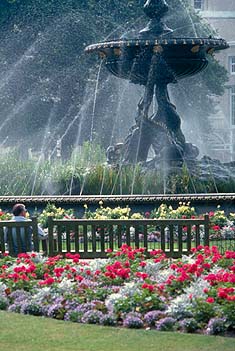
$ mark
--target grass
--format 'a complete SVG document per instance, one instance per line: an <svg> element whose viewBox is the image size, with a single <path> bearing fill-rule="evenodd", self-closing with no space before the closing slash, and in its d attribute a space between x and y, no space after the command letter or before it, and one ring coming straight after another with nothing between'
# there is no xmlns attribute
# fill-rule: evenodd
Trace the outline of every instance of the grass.
<svg viewBox="0 0 235 351"><path fill-rule="evenodd" d="M60 160L54 160L48 161L36 156L29 160L22 160L16 150L12 150L8 153L0 153L0 196L39 195L66 195L70 194L75 195L81 194L86 195L100 195L161 194L165 193L170 194L211 193L217 192L222 193L234 193L235 182L232 178L224 182L212 175L208 175L207 179L202 181L200 177L200 170L198 170L198 174L193 176L188 173L187 167L183 167L181 174L176 173L171 173L166 177L162 171L154 170L147 170L139 165L123 165L120 167L112 167L103 164L106 159L105 152L100 145L85 143L80 151L74 151L73 155L65 163Z"/></svg>
<svg viewBox="0 0 235 351"><path fill-rule="evenodd" d="M39 317L34 317L0 311L0 350L23 351L93 351L166 351L170 350L177 351L187 350L188 351L230 351L234 350L234 339L217 336L210 336L190 334L184 334L168 332L159 332L152 330L133 330L121 328L103 327L99 326L78 324Z"/></svg>

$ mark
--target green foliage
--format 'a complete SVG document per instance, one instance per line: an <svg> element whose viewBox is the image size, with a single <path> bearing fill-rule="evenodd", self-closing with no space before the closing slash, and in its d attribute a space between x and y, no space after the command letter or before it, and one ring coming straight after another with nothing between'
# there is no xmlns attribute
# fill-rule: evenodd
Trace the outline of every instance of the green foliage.
<svg viewBox="0 0 235 351"><path fill-rule="evenodd" d="M140 165L127 165L120 167L112 167L104 163L105 154L103 149L99 146L90 146L86 142L79 152L75 151L71 158L66 163L56 160L49 162L42 159L21 160L17 152L13 152L6 154L2 153L0 157L0 196L27 195L39 195L56 194L60 195L73 194L93 195L98 194L106 195L125 194L160 194L164 193L168 194L187 193L210 193L215 192L215 182L218 192L225 192L229 193L234 191L234 181L220 181L208 179L203 181L195 176L189 176L184 169L181 175L172 173L164 177L160 172L152 170L148 171L142 169ZM90 161L86 164L86 157ZM217 216L220 216L220 212L218 210ZM221 213L221 221L224 219Z"/></svg>
<svg viewBox="0 0 235 351"><path fill-rule="evenodd" d="M226 301L225 303L221 305L221 309L223 314L223 316L226 320L226 322L227 326L231 328L231 329L235 329L235 305L234 301L229 301L231 302Z"/></svg>
<svg viewBox="0 0 235 351"><path fill-rule="evenodd" d="M163 304L159 296L155 293L150 292L148 289L142 289L142 290L135 293L134 292L132 296L127 296L121 300L119 300L115 303L114 307L114 311L117 313L127 313L133 311L142 312L146 312L152 310L161 310L163 305Z"/></svg>
<svg viewBox="0 0 235 351"><path fill-rule="evenodd" d="M195 320L199 323L206 324L212 318L216 316L216 312L215 307L211 304L202 300L203 299L197 299L193 308L193 311Z"/></svg>
<svg viewBox="0 0 235 351"><path fill-rule="evenodd" d="M85 141L80 149L80 150L75 149L72 154L71 160L72 164L76 164L77 163L82 167L86 167L90 165L98 165L103 163L106 162L105 150L98 144L96 143L91 143L87 141L86 142Z"/></svg>
<svg viewBox="0 0 235 351"><path fill-rule="evenodd" d="M210 221L211 225L219 225L217 226L223 227L227 222L227 218L223 209L222 211L220 208L220 206L218 206L216 211L214 213L213 217L210 218Z"/></svg>
<svg viewBox="0 0 235 351"><path fill-rule="evenodd" d="M53 204L51 204L49 203L39 216L38 220L41 225L45 228L49 227L48 226L48 218L49 216L54 218L57 219L72 218L73 216L73 211L72 209L66 210L60 207L57 207Z"/></svg>
<svg viewBox="0 0 235 351"><path fill-rule="evenodd" d="M182 203L180 202L178 207L175 209L171 208L173 207L165 204L162 204L157 208L151 212L151 218L158 219L167 219L171 218L174 219L187 218L189 219L196 215L196 213L195 208L190 206L190 203Z"/></svg>

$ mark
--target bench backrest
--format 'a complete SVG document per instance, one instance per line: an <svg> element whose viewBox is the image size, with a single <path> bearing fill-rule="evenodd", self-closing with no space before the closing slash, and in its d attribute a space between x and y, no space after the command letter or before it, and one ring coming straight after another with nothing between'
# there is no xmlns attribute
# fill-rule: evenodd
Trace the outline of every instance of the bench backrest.
<svg viewBox="0 0 235 351"><path fill-rule="evenodd" d="M30 220L21 222L17 221L11 220L0 221L0 251L5 254L6 248L5 244L7 243L9 256L15 256L19 253L31 251L33 246L34 251L39 251L39 245L37 225L37 218L33 216Z"/></svg>
<svg viewBox="0 0 235 351"><path fill-rule="evenodd" d="M135 248L144 247L148 253L154 249L162 249L168 256L175 257L179 257L190 252L192 246L205 245L209 245L209 216L205 215L203 219L171 219L161 220L157 219L123 220L119 219L115 220L70 219L60 220L49 217L48 222L49 256L71 252L79 253L82 258L95 258L107 256L107 249L116 250L124 244L130 245ZM154 228L157 235L157 242L151 242L151 232Z"/></svg>

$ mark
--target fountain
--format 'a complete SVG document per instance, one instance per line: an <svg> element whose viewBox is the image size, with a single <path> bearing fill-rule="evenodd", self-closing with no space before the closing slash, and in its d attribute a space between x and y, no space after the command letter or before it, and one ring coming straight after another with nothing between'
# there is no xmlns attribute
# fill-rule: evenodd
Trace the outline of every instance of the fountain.
<svg viewBox="0 0 235 351"><path fill-rule="evenodd" d="M7 136L13 118L18 124L25 115L32 124L27 127L27 139L17 127L13 129L14 135L22 137L25 147L21 147L22 153L30 145L35 162L27 174L23 166L17 171L22 177L8 176L15 171L8 171L11 160L6 160L2 167L2 203L24 202L29 206L52 202L60 205L80 203L97 204L101 200L108 204L152 204L167 202L177 206L179 201L198 201L202 203L212 201L215 209L219 198L228 202L228 207L234 202L235 194L226 196L222 193L233 191L235 183L235 162L228 167L217 160L211 160L207 157L199 160L198 148L187 141L181 127L181 119L170 99L168 92L169 85L175 85L181 79L196 75L207 66L207 59L213 52L227 48L227 44L223 39L207 37L198 38L195 32L196 19L194 23L185 7L186 1L174 0L168 5L177 4L185 15L173 13L171 20L176 23L174 31L167 27L163 19L169 7L165 1L145 1L144 12L149 19L149 23L141 31L139 27L144 16L140 16L130 25L128 21L130 16L119 16L119 9L111 7L110 18L113 22L111 28L107 24L106 11L110 11L110 3L104 11L101 5L106 3L102 0L90 13L90 9L81 11L79 1L75 12L72 4L65 1L66 13L58 9L58 17L53 15L53 23L50 15L42 28L40 20L31 34L31 25L14 27L14 31L8 30L2 48L4 55L10 59L1 61L1 96L2 116L6 115L2 124L2 136ZM103 152L97 168L92 164L93 148L97 148L96 142L109 147L107 151L108 165L104 164ZM97 42L98 35L106 38L104 42L88 46L85 52L98 54L101 59L94 67L90 63L84 52L81 56L85 43ZM135 109L136 104L137 111L134 124L124 142L120 143L129 117ZM90 144L82 165L79 153L84 140L88 140ZM95 15L99 19L104 18L105 27L98 31L101 21L94 21ZM109 39L115 33L119 33L122 25L123 31L130 30L123 35L115 34L119 39ZM187 38L180 34L183 27L191 32ZM132 100L125 112L123 101L128 98ZM44 154L51 164L45 163L46 171L42 170ZM136 97L143 88L144 92L142 99L137 103ZM72 149L72 145L76 146L71 163L69 153ZM113 74L107 75L103 69L104 65ZM218 179L224 180L229 189L219 183ZM128 95L129 82L135 85ZM21 200L18 196L24 194L30 196ZM34 16L44 19L36 10ZM109 93L107 104L102 103ZM170 172L176 172L176 177L171 177ZM18 127L25 129L25 122ZM60 160L61 147L64 156ZM9 136L14 142L19 139ZM154 156L149 161L151 151ZM20 189L20 178L23 185ZM217 192L212 197L210 193ZM107 133L109 128L114 130ZM94 62L91 55L90 62Z"/></svg>
<svg viewBox="0 0 235 351"><path fill-rule="evenodd" d="M139 32L136 38L130 39L124 36L119 39L86 46L86 53L97 53L104 62L108 70L114 75L120 78L127 79L132 83L144 86L144 94L139 102L135 119L135 124L131 128L124 142L109 146L107 150L107 161L111 164L120 163L135 164L139 162L146 166L157 169L165 161L170 168L177 166L182 167L183 163L187 163L187 167L195 170L198 165L197 157L200 152L195 145L187 142L181 128L181 120L175 106L171 103L168 92L168 84L175 83L181 79L195 75L207 67L208 62L207 55L211 55L216 51L225 49L229 47L225 40L220 38L178 38L174 37L173 31L163 22L163 18L169 9L165 0L146 0L143 10L150 20L146 27ZM156 113L150 115L149 111L154 97L158 108ZM152 146L155 156L151 161L147 162L149 150Z"/></svg>

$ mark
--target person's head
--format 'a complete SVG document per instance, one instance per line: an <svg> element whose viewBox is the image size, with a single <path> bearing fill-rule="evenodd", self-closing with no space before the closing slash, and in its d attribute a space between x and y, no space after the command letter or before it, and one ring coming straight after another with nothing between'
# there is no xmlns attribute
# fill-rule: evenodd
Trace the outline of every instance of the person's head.
<svg viewBox="0 0 235 351"><path fill-rule="evenodd" d="M24 204L23 204L17 203L19 204L15 204L13 207L12 212L14 216L24 216L25 218L27 210L26 209Z"/></svg>

